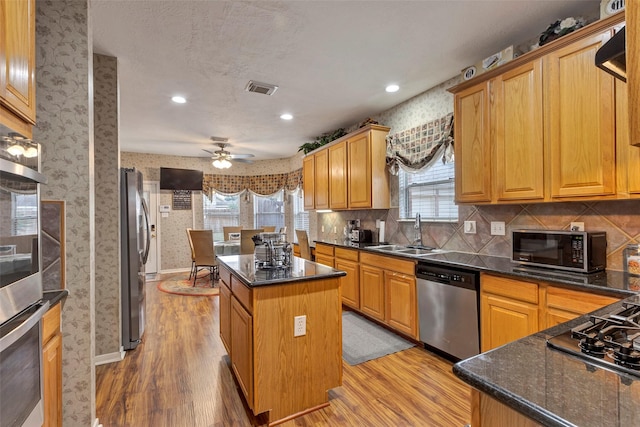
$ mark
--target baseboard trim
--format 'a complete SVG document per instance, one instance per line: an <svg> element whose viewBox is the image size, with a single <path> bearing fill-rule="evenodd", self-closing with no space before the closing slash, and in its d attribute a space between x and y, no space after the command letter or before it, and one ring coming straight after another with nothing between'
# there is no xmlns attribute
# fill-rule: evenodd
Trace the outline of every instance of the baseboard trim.
<svg viewBox="0 0 640 427"><path fill-rule="evenodd" d="M160 274L179 273L184 272L188 272L191 270L188 268L179 268L177 269L173 269L161 270Z"/></svg>
<svg viewBox="0 0 640 427"><path fill-rule="evenodd" d="M126 352L124 350L122 346L119 352L110 353L96 356L94 360L94 365L96 366L105 364L110 363L119 362L123 360L125 356Z"/></svg>

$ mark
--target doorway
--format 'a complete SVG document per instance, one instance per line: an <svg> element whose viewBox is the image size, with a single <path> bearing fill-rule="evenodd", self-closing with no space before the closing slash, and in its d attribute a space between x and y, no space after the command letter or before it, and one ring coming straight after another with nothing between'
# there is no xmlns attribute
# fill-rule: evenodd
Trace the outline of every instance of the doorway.
<svg viewBox="0 0 640 427"><path fill-rule="evenodd" d="M159 271L159 256L160 251L159 226L157 219L157 215L159 207L158 203L159 189L159 182L155 181L145 181L143 184L143 196L149 208L150 234L150 245L148 258L145 267L145 274L157 274Z"/></svg>

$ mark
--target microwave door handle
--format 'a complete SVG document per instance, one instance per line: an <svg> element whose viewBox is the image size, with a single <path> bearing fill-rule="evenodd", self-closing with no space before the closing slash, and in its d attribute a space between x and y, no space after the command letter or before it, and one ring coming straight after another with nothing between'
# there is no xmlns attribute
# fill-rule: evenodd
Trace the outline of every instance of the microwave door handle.
<svg viewBox="0 0 640 427"><path fill-rule="evenodd" d="M49 302L47 301L39 308L29 318L24 321L17 327L5 336L0 338L0 352L4 351L8 348L24 335L28 331L41 320L42 317L49 307Z"/></svg>

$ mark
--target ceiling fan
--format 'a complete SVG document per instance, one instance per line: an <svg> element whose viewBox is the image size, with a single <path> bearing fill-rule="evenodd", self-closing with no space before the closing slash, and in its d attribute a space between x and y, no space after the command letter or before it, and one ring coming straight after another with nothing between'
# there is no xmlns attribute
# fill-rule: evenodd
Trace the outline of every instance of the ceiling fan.
<svg viewBox="0 0 640 427"><path fill-rule="evenodd" d="M228 140L216 137L211 137L212 141L220 148L214 151L203 149L203 151L210 153L212 156L213 162L213 166L220 169L225 169L231 167L231 162L253 163L253 161L249 159L255 156L252 154L232 154L224 148L230 146L225 142Z"/></svg>

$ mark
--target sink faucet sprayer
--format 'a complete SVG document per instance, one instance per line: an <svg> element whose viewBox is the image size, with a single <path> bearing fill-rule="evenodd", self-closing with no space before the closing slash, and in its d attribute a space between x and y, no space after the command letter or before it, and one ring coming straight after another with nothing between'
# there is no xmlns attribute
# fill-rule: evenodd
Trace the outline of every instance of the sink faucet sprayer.
<svg viewBox="0 0 640 427"><path fill-rule="evenodd" d="M415 245L422 246L421 222L420 213L416 213L415 221L414 226L414 240L413 244Z"/></svg>

